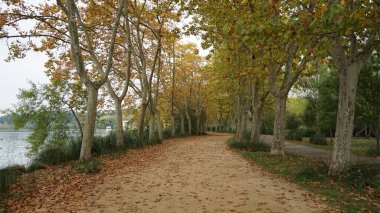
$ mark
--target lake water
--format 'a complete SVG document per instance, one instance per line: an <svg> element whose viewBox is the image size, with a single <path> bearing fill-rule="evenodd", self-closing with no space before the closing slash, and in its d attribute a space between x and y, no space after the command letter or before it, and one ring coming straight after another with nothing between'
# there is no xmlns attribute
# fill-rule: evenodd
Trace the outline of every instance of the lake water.
<svg viewBox="0 0 380 213"><path fill-rule="evenodd" d="M31 160L27 155L26 157L28 145L26 138L32 133L30 132L0 132L0 168L16 164L23 165L27 165Z"/></svg>
<svg viewBox="0 0 380 213"><path fill-rule="evenodd" d="M8 166L17 164L20 165L27 165L31 162L31 158L27 156L28 148L29 144L25 139L32 133L28 131L0 131L0 169ZM96 130L96 136L104 136L108 134L108 132L104 130Z"/></svg>

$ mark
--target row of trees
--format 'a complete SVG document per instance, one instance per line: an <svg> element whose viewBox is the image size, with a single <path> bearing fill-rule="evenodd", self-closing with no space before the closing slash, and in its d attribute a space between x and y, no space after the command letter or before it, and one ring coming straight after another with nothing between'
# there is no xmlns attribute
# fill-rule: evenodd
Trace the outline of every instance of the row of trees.
<svg viewBox="0 0 380 213"><path fill-rule="evenodd" d="M188 8L194 15L193 19L194 23L189 30L202 34L205 41L204 46L214 46L214 55L210 66L215 72L216 78L224 84L216 86L214 91L224 91L214 98L218 99L219 113L217 119L233 121L236 125L236 134L238 138L242 138L247 128L247 120L251 120L249 129L251 134L250 142L257 142L259 138L263 112L265 104L274 104L275 112L272 154L284 154L284 149L286 106L286 101L290 90L300 77L307 78L316 73L321 65L326 64L334 68L339 78L339 88L338 109L336 117L335 137L333 153L329 171L331 175L344 171L348 168L350 160L350 149L354 126L357 87L359 74L370 56L379 46L379 1L373 1L279 1L275 0L267 1L253 1L249 0L235 1L200 1L194 0L187 3Z"/></svg>
<svg viewBox="0 0 380 213"><path fill-rule="evenodd" d="M91 158L91 144L93 140L96 114L99 106L109 99L113 101L117 118L118 145L122 145L122 104L139 105L138 137L141 144L144 139L144 126L149 123L149 139L161 138L162 121L170 120L171 134L175 135L175 114L179 115L181 122L180 129L183 134L187 125L187 134L191 133L195 123L197 133L204 131L206 116L209 127L222 123L235 123L236 134L241 140L249 127L250 142L259 142L262 118L266 105L273 104L275 111L272 154L283 154L286 119L286 101L290 90L300 78L308 78L317 72L323 63L335 69L339 78L339 93L334 148L329 174L337 174L347 169L350 159L350 149L354 123L358 77L365 63L379 45L379 1L373 1L280 1L276 0L264 1L241 0L229 1L211 1L189 0L180 2L157 0L110 0L99 2L88 0L58 0L54 3L42 3L38 5L28 5L22 0L7 0L2 3L0 14L0 38L10 39L10 59L23 57L27 50L45 51L49 57L46 67L54 85L64 89L71 109L76 109L81 96L85 98L85 118L80 160ZM206 67L192 45L178 45L178 34L177 24L183 13L192 19L187 32L202 35L205 47L213 47L213 53ZM33 20L34 28L25 30L22 23L26 20Z"/></svg>
<svg viewBox="0 0 380 213"><path fill-rule="evenodd" d="M144 132L148 126L148 140L162 140L162 129L170 127L172 136L179 134L199 134L205 131L204 88L207 83L204 77L203 60L194 44L183 44L179 43L180 31L176 26L181 15L181 6L172 1L152 1L122 0L92 1L58 0L54 3L42 1L38 4L30 4L26 1L5 0L1 3L0 16L0 39L6 39L10 52L8 60L24 57L28 50L44 52L49 58L45 65L51 84L39 87L32 83L32 90L23 90L18 98L22 100L12 113L18 127L24 125L30 120L35 126L34 142L36 151L45 144L47 139L55 143L59 138L48 138L48 134L55 127L59 128L58 137L62 131L67 130L67 121L57 122L63 125L52 125L60 119L57 115L67 115L67 111L72 112L82 137L80 161L91 159L91 150L94 137L96 120L98 111L106 106L111 105L116 118L117 146L123 146L123 112L138 108L138 117L137 127L139 144L145 141ZM180 133L176 132L176 117L180 117Z"/></svg>

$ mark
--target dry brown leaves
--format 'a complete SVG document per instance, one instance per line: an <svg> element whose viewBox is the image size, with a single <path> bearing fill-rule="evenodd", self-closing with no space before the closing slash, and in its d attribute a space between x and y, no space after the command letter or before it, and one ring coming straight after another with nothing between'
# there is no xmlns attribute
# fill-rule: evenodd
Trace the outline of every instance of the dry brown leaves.
<svg viewBox="0 0 380 213"><path fill-rule="evenodd" d="M54 212L57 210L68 212L72 209L81 210L86 210L88 204L83 203L84 197L89 196L96 196L97 191L93 191L94 186L103 183L105 179L110 178L122 173L135 171L132 169L125 170L124 168L129 165L133 165L137 168L147 163L151 162L154 158L158 156L161 150L165 149L172 144L179 141L184 141L187 139L170 139L161 144L139 149L129 150L121 154L114 154L97 157L102 163L102 170L96 174L85 174L77 173L74 168L74 162L68 162L62 165L52 166L42 170L38 170L32 173L25 174L21 177L19 182L12 186L8 198L1 202L5 206L5 210L0 208L0 212Z"/></svg>

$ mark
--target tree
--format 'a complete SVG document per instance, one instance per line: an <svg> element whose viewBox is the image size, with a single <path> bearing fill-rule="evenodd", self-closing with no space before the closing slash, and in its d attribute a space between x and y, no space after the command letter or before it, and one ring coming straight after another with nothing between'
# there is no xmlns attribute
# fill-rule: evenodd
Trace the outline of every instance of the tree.
<svg viewBox="0 0 380 213"><path fill-rule="evenodd" d="M70 116L69 107L64 100L65 99L64 94L57 91L57 88L52 85L37 85L31 82L30 83L31 89L21 89L17 97L20 102L7 111L11 116L15 129L24 128L27 124L31 125L33 130L31 135L26 139L30 144L30 153L35 154L43 149L50 146L64 147L70 138L69 132Z"/></svg>
<svg viewBox="0 0 380 213"><path fill-rule="evenodd" d="M324 4L321 10L322 16L316 20L316 28L323 32L331 44L329 52L335 64L339 77L339 97L335 137L334 146L331 163L329 169L329 174L334 175L346 171L350 162L350 151L353 133L356 101L357 85L360 72L373 51L379 44L379 26L377 22L379 19L377 12L379 6L377 2L365 1L367 2L351 1L343 1L339 2L332 0L328 4Z"/></svg>
<svg viewBox="0 0 380 213"><path fill-rule="evenodd" d="M109 44L105 44L107 52L106 56L98 53L96 48L101 48L102 45L93 45L98 44L95 36L104 34L96 34L96 29L88 27L86 22L95 17L88 13L93 9L92 4L95 2L81 2L81 4L73 0L63 1L57 0L55 5L41 4L35 7L28 7L24 1L7 1L8 7L1 11L2 17L6 17L5 23L2 23L0 38L25 38L38 37L43 38L38 48L33 42L29 42L24 46L18 39L10 47L11 57L16 58L24 56L24 51L33 48L38 51L46 51L49 57L57 57L53 50L57 50L61 46L65 47L70 45L70 51L59 52L64 56L69 57L73 63L77 74L81 82L86 86L87 96L86 119L84 127L81 151L80 160L87 160L91 158L91 150L94 137L98 92L99 88L108 81L108 76L111 71L114 53L116 37L120 22L121 15L126 1L122 0L119 3L113 25L110 34L111 35ZM18 28L18 23L26 19L36 20L36 25L35 30L25 32ZM17 34L13 35L14 30L9 30L5 26L15 29ZM104 25L99 24L98 27L103 29Z"/></svg>

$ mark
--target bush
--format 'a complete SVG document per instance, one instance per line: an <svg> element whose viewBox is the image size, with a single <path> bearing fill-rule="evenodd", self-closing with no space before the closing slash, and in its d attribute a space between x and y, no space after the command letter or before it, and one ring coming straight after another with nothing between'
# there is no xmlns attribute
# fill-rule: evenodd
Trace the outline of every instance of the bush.
<svg viewBox="0 0 380 213"><path fill-rule="evenodd" d="M310 166L306 167L302 170L295 174L294 179L296 182L309 181L307 180L313 181L317 181L325 179L328 171L328 167L326 164L322 164L319 166Z"/></svg>
<svg viewBox="0 0 380 213"><path fill-rule="evenodd" d="M97 155L105 154L108 153L112 152L116 150L121 150L117 147L116 142L116 134L115 132L111 132L111 133L105 136L101 137L102 136L95 137L93 142L92 149L92 153L94 153Z"/></svg>
<svg viewBox="0 0 380 213"><path fill-rule="evenodd" d="M101 165L100 161L96 160L91 160L87 161L78 161L80 162L76 163L75 168L78 172L83 173L98 173L101 169Z"/></svg>
<svg viewBox="0 0 380 213"><path fill-rule="evenodd" d="M124 143L122 147L118 147L117 144L116 137L116 133L114 132L102 137L95 137L93 144L92 151L94 153L97 155L100 155L114 152L118 152L123 151L127 149L143 147L145 143L146 144L150 144L151 143L146 141L144 144L142 144L138 142L138 134L136 130L132 130L130 131L126 131L125 130L123 140L124 138ZM147 135L144 135L145 139L148 139Z"/></svg>
<svg viewBox="0 0 380 213"><path fill-rule="evenodd" d="M229 147L232 148L239 149L256 152L259 151L264 152L268 152L270 151L270 147L267 144L259 142L260 143L252 143L241 141L235 138L232 138L228 140Z"/></svg>
<svg viewBox="0 0 380 213"><path fill-rule="evenodd" d="M138 138L137 134L138 134L136 130L132 130L130 131L125 131L124 134L124 146L126 149L131 148L138 148L143 146L144 145L138 142Z"/></svg>
<svg viewBox="0 0 380 213"><path fill-rule="evenodd" d="M15 166L8 167L6 168L0 169L0 192L4 193L8 191L10 185L16 182L19 177L25 172L25 168L21 166L17 165Z"/></svg>
<svg viewBox="0 0 380 213"><path fill-rule="evenodd" d="M298 129L298 128L301 124L302 121L301 120L297 115L293 113L289 113L286 117L286 129L294 130Z"/></svg>
<svg viewBox="0 0 380 213"><path fill-rule="evenodd" d="M171 129L165 129L162 131L162 135L164 139L172 138L171 137Z"/></svg>
<svg viewBox="0 0 380 213"><path fill-rule="evenodd" d="M80 157L81 141L77 138L75 139L71 139L67 144L63 145L50 145L45 147L38 152L32 164L34 163L47 164L57 164L68 161L72 160L76 160Z"/></svg>
<svg viewBox="0 0 380 213"><path fill-rule="evenodd" d="M46 165L37 161L34 161L27 167L26 172L28 173L33 172L40 169L45 169L46 167Z"/></svg>
<svg viewBox="0 0 380 213"><path fill-rule="evenodd" d="M314 135L315 133L316 135L316 131L313 129L309 128L305 128L304 130L303 128L303 136L306 137L310 137Z"/></svg>
<svg viewBox="0 0 380 213"><path fill-rule="evenodd" d="M317 133L313 135L312 135L309 140L310 143L318 145L327 145L327 141L326 137L322 134L321 133Z"/></svg>
<svg viewBox="0 0 380 213"><path fill-rule="evenodd" d="M367 187L377 188L380 187L380 183L378 181L377 174L378 176L378 171L377 171L369 165L363 165L359 164L357 165L351 166L345 174L341 176L342 182L350 187L359 191L361 191Z"/></svg>
<svg viewBox="0 0 380 213"><path fill-rule="evenodd" d="M373 157L380 156L380 154L377 150L377 147L376 146L372 146L368 148L366 152L366 155L369 156Z"/></svg>
<svg viewBox="0 0 380 213"><path fill-rule="evenodd" d="M289 140L298 141L302 141L302 137L303 135L301 131L299 130L288 130L286 133L285 138Z"/></svg>

